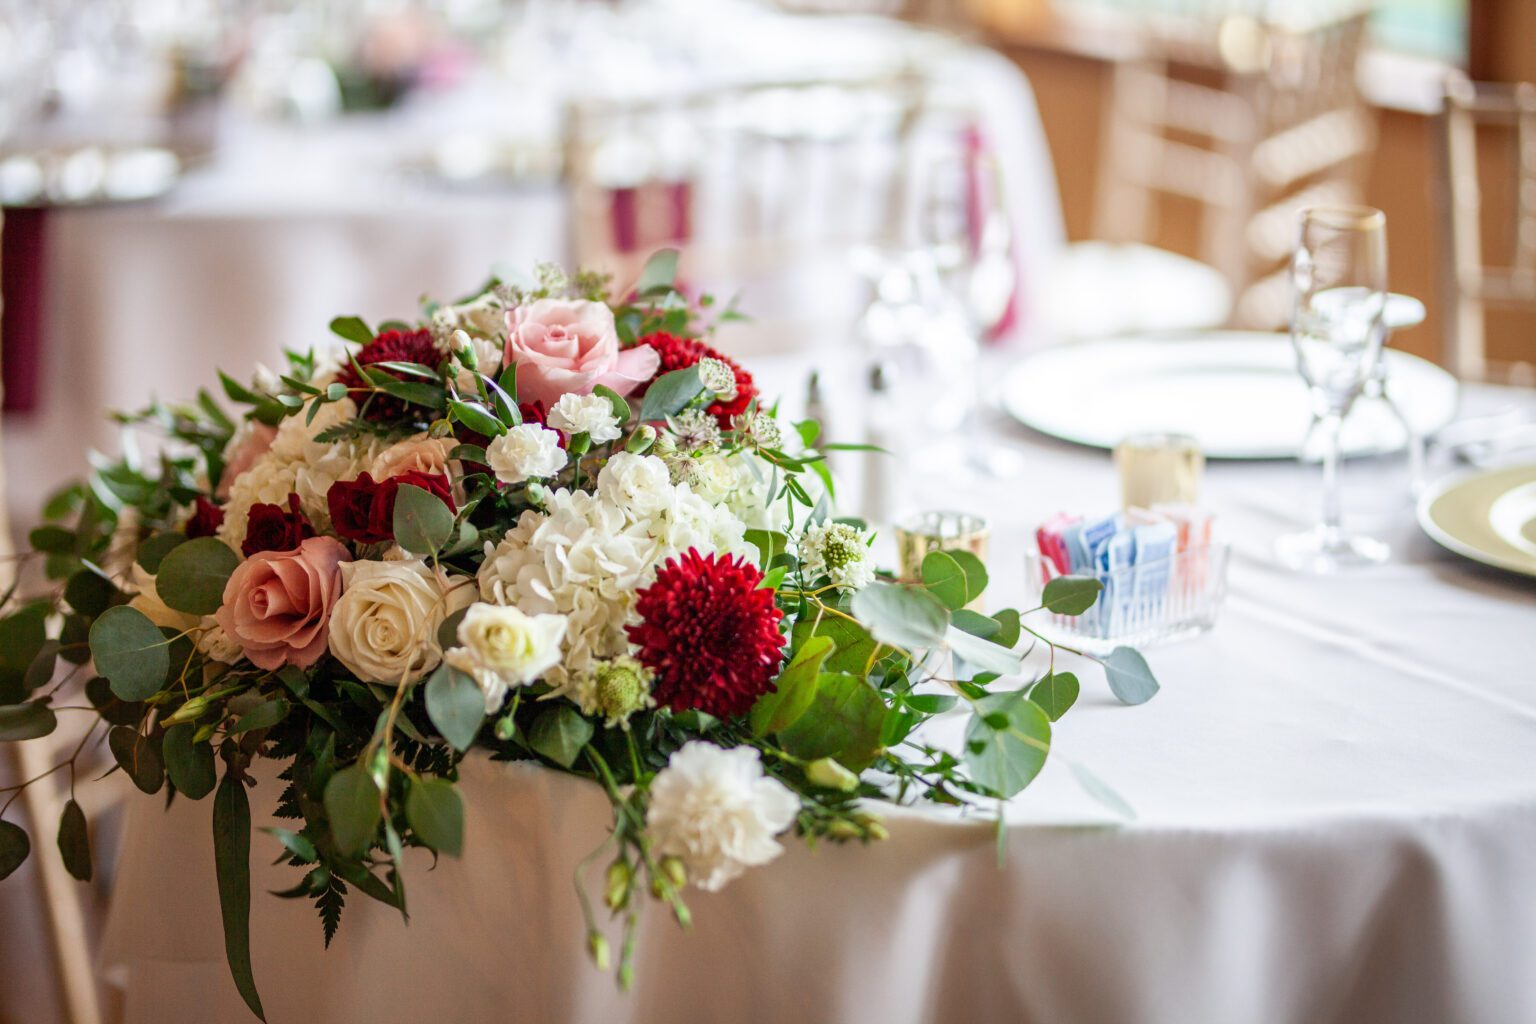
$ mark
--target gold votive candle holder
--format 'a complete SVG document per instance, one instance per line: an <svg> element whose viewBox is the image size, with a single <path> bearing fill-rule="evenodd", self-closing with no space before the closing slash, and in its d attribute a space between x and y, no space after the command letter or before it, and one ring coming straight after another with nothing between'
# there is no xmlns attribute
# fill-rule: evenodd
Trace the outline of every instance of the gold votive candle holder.
<svg viewBox="0 0 1536 1024"><path fill-rule="evenodd" d="M1173 503L1193 505L1197 503L1204 466L1203 452L1195 438L1185 434L1152 432L1134 434L1121 441L1113 451L1121 482L1123 508L1150 508L1155 505Z"/></svg>
<svg viewBox="0 0 1536 1024"><path fill-rule="evenodd" d="M916 513L904 518L895 525L900 578L918 582L922 577L922 563L929 553L937 551L967 551L986 563L990 534L988 523L983 517L965 512L937 510ZM979 597L970 607L977 610L982 602Z"/></svg>

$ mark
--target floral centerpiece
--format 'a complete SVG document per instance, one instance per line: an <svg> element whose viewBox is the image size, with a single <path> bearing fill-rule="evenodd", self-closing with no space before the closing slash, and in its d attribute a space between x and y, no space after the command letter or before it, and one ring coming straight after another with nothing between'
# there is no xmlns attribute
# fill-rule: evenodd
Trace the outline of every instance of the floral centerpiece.
<svg viewBox="0 0 1536 1024"><path fill-rule="evenodd" d="M1051 750L1052 723L1074 704L1079 680L1050 661L1039 678L1017 685L1033 632L1018 611L974 612L987 572L972 554L932 552L911 581L875 569L866 524L839 517L816 423L783 424L747 372L709 344L709 300L690 303L674 288L675 253L659 253L631 291L610 295L606 279L546 268L524 285L496 282L455 305L427 304L418 323L334 320L335 347L288 355L287 373L221 381L236 417L208 395L119 417L127 428L157 427L169 440L155 458L100 459L90 480L56 495L30 539L50 591L29 600L7 593L0 625L0 741L24 741L53 733L62 695L79 686L96 714L74 754L53 768L71 775L85 746L100 737L138 789L211 801L228 962L249 1008L262 1015L248 947L251 763L261 757L284 764L277 813L294 827L268 830L297 875L284 897L314 901L328 943L355 893L405 909L402 850L413 846L458 856L466 840L456 767L465 756L531 760L601 785L614 806L613 834L588 864L606 859L600 901L624 922L617 977L629 982L638 913L653 898L687 925L686 887L714 890L779 854L782 834L840 842L885 839L878 801L1001 802L1031 783ZM1134 704L1157 690L1139 654L1123 649L1100 660L1114 692ZM92 873L86 818L70 799L57 840L68 870L85 879ZM1065 577L1047 586L1042 608L1073 615L1096 601L1097 582ZM971 714L961 751L927 746L919 727L960 704ZM0 819L0 878L26 860L32 843L20 825ZM613 956L584 894L592 958L606 968ZM1080 771L1086 789L1114 805L1113 792Z"/></svg>

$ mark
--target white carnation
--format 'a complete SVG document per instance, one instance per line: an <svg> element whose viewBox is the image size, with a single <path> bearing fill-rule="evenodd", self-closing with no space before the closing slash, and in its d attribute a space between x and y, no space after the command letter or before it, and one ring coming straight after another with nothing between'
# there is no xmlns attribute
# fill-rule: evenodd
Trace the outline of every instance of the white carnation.
<svg viewBox="0 0 1536 1024"><path fill-rule="evenodd" d="M774 837L793 823L799 810L799 799L778 780L764 776L758 751L745 746L727 750L702 741L690 741L675 752L650 787L647 828L657 855L679 857L696 885L707 891L717 890L753 866L765 865L783 851Z"/></svg>
<svg viewBox="0 0 1536 1024"><path fill-rule="evenodd" d="M439 665L443 654L436 633L446 617L473 600L473 589L467 586L449 587L419 559L410 561L348 561L341 564L343 590L332 611L328 629L329 651L363 681L398 686L416 680Z"/></svg>
<svg viewBox="0 0 1536 1024"><path fill-rule="evenodd" d="M528 615L516 607L477 603L469 607L457 630L457 637L461 645L446 652L445 661L474 678L484 693L487 714L494 714L504 702L509 688L530 685L560 661L562 641L566 631L566 616L549 614Z"/></svg>
<svg viewBox="0 0 1536 1024"><path fill-rule="evenodd" d="M560 447L558 434L535 423L524 423L496 438L486 447L487 461L499 481L506 484L522 483L530 479L552 477L567 465L568 459L566 451Z"/></svg>
<svg viewBox="0 0 1536 1024"><path fill-rule="evenodd" d="M585 433L594 445L603 444L621 437L621 430L608 399L596 394L582 395L567 393L562 395L549 412L547 419L548 425L571 435Z"/></svg>
<svg viewBox="0 0 1536 1024"><path fill-rule="evenodd" d="M668 502L671 485L670 474L665 463L655 456L642 456L620 451L611 458L598 474L597 493L606 501L633 518L640 518L656 512Z"/></svg>

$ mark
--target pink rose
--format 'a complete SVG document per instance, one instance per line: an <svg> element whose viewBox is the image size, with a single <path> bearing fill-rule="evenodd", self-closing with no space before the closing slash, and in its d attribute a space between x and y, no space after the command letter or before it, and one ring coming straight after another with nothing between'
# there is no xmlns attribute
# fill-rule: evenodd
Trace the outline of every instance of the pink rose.
<svg viewBox="0 0 1536 1024"><path fill-rule="evenodd" d="M222 501L228 499L233 484L238 477L247 471L258 458L269 450L276 436L276 428L253 420L246 430L237 435L233 449L228 455L224 471L219 481L214 497Z"/></svg>
<svg viewBox="0 0 1536 1024"><path fill-rule="evenodd" d="M215 619L229 637L241 645L245 657L262 669L274 670L286 665L310 667L326 652L328 620L342 589L340 564L351 559L345 546L333 537L313 537L303 540L295 550L258 552L239 565L228 581Z"/></svg>
<svg viewBox="0 0 1536 1024"><path fill-rule="evenodd" d="M603 385L623 396L652 378L659 364L659 356L648 345L622 350L611 309L601 302L541 299L507 312L508 336L503 363L516 362L519 402L541 402L549 408L565 393L590 394L596 385Z"/></svg>

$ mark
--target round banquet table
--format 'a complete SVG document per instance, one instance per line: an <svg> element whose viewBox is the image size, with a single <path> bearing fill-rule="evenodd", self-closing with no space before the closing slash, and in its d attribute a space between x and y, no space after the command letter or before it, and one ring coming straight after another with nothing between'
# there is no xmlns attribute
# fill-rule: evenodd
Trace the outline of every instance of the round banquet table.
<svg viewBox="0 0 1536 1024"><path fill-rule="evenodd" d="M1536 1019L1536 623L1536 585L1461 562L1413 529L1401 459L1352 462L1345 473L1349 512L1395 542L1392 563L1324 580L1277 570L1264 555L1269 538L1310 518L1318 469L1283 463L1211 464L1205 494L1233 548L1229 596L1217 627L1201 637L1149 652L1164 689L1143 707L1118 706L1094 668L1082 666L1083 697L1057 728L1052 755L1035 783L1007 806L1007 843L1000 865L989 811L890 810L888 843L810 848L786 837L784 855L714 894L690 893L695 927L682 932L658 906L644 918L635 986L626 996L586 962L572 872L608 829L609 807L597 787L529 765L470 758L463 766L468 835L464 859L408 858L411 922L365 899L354 899L328 952L309 906L264 895L293 883L292 870L269 867L276 844L255 836L252 923L255 972L272 1023L408 1021L858 1022L999 1021L1176 1024L1525 1024ZM102 964L123 991L129 1024L246 1020L223 960L207 805L132 801ZM993 519L992 579L997 606L1022 599L1021 553L1030 527L1057 511L1110 509L1117 488L1107 454L1049 441L997 421L989 437L1024 457L1029 473L1018 480L970 479L903 466L903 504L981 509ZM1085 764L1133 805L1135 820L1120 823L1075 785L1069 761ZM1467 411L1536 404L1533 394L1484 388L1463 395ZM758 368L767 387L793 394L804 367L787 360ZM266 779L253 794L256 823L269 824L276 788ZM933 739L954 743L955 722L939 721Z"/></svg>

